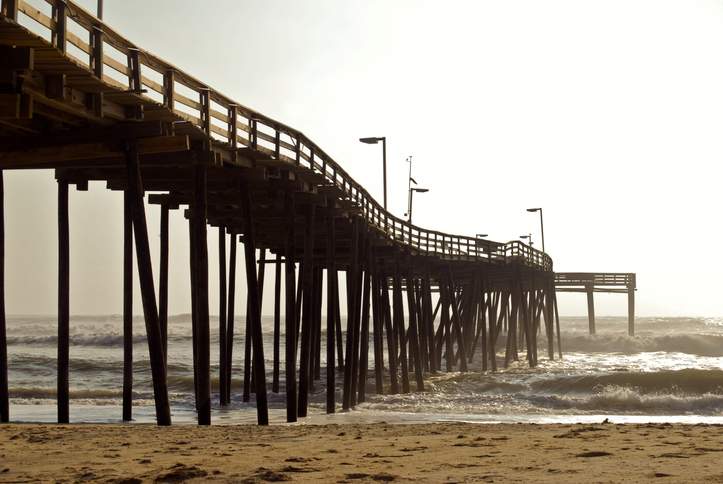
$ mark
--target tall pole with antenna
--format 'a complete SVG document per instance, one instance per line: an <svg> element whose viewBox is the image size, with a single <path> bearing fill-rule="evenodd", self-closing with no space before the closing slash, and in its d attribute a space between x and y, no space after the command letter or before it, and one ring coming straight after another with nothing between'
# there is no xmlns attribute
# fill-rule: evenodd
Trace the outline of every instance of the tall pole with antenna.
<svg viewBox="0 0 723 484"><path fill-rule="evenodd" d="M417 184L415 180L411 177L412 169L412 155L410 155L406 160L409 164L409 168L408 191L408 209L406 214L405 215L409 214L411 211L411 206L412 194L411 185L413 181L415 185Z"/></svg>

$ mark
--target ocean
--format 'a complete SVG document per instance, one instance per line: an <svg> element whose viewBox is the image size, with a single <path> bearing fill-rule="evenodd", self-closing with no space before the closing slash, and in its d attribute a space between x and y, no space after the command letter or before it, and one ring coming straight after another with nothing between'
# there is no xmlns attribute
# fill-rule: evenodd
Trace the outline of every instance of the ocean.
<svg viewBox="0 0 723 484"><path fill-rule="evenodd" d="M538 336L539 360L536 368L529 368L522 352L520 359L504 370L504 333L498 343L498 372L481 372L480 351L467 372L425 374L425 392L417 392L412 380L412 393L375 395L372 368L365 402L348 411L341 411L341 373L337 378L337 414L326 415L325 381L318 381L310 398L309 416L298 421L302 424L387 422L392 424L459 421L492 423L499 422L566 423L587 422L656 422L723 423L723 318L635 318L635 336L629 338L626 317L597 317L597 334L589 336L587 317L563 317L560 322L563 358L547 359L545 335ZM77 316L71 318L70 376L70 423L121 423L122 414L122 316ZM7 320L10 408L10 422L57 422L56 394L57 318L45 316L9 316ZM177 315L169 319L168 378L173 424L195 423L190 315ZM212 317L212 424L256 424L255 401L243 402L243 333L235 336L232 405L221 407L218 400L218 320ZM134 394L133 423L146 424L155 422L150 366L142 316L134 318ZM281 362L281 394L271 393L273 317L263 317L270 423L281 424L286 421L283 364ZM245 319L239 316L235 327L243 329ZM322 376L327 351L322 347Z"/></svg>

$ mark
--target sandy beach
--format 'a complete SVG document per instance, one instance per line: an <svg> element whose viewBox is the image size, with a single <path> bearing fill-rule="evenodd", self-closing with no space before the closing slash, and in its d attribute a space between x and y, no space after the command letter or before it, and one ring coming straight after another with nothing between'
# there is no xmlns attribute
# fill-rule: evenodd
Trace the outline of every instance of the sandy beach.
<svg viewBox="0 0 723 484"><path fill-rule="evenodd" d="M162 428L150 425L101 425L7 424L0 425L0 482L89 482L130 483L211 481L247 483L280 482L326 482L349 483L374 482L562 482L723 482L723 425L647 424L477 424L455 423L394 425L379 423L366 425L321 425L221 426L203 427L183 425Z"/></svg>

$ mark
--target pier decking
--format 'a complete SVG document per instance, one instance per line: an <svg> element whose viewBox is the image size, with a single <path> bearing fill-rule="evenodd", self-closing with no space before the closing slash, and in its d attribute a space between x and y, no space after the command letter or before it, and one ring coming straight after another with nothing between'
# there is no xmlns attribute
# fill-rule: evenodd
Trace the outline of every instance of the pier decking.
<svg viewBox="0 0 723 484"><path fill-rule="evenodd" d="M497 337L506 329L505 367L524 349L529 365L537 365L537 334L545 328L548 358L553 358L556 331L559 351L559 321L554 325L555 279L551 257L517 241L504 243L422 229L388 213L332 158L302 133L240 104L187 73L145 51L69 0L36 0L41 10L21 0L2 0L0 30L0 170L53 169L58 182L59 305L58 422L68 422L69 241L67 200L69 187L86 190L90 181L105 181L108 189L122 192L125 204L126 280L131 281L133 246L136 252L159 425L171 424L165 363L168 286L168 211L183 208L189 227L197 406L200 424L211 424L209 305L220 307L221 403L229 403L234 329L237 245L242 242L248 297L241 312L249 314L243 341L252 348L252 362L247 361L246 385L254 381L259 424L268 424L266 362L263 353L260 306L266 265L274 264L278 312L275 336L285 338L285 355L274 355L272 391L278 392L284 380L289 423L307 415L309 387L320 374L322 294L327 294L327 412L334 412L336 379L343 378L343 409L365 400L368 370L372 368L378 394L388 382L392 393L424 388L423 372L464 370L474 357L481 359L484 369L497 370ZM145 212L151 204L161 210L161 253L159 287L155 289ZM207 227L218 232L221 301L209 302ZM0 360L4 382L0 381L0 418L8 422L7 356L4 311L1 307ZM131 419L131 356L125 367L124 419ZM133 298L126 284L125 317L130 321ZM346 287L340 295L338 272L346 273ZM347 326L342 329L340 304L346 304Z"/></svg>

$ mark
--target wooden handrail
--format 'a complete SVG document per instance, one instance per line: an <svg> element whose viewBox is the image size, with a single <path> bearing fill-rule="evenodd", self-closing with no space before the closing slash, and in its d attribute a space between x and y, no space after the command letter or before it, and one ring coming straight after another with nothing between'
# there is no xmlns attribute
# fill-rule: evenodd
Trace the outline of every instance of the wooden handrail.
<svg viewBox="0 0 723 484"><path fill-rule="evenodd" d="M337 187L352 202L356 205L367 222L393 243L403 243L420 251L453 259L484 260L501 266L517 260L546 271L552 271L552 259L546 254L516 240L505 244L460 235L454 235L420 228L385 211L376 200L325 152L301 132L238 103L163 60L137 46L71 0L42 0L47 6L47 12L42 12L23 0L2 0L2 12L5 17L12 20L16 17L24 26L29 20L50 31L46 39L65 53L69 43L84 56L66 54L93 74L94 49L90 40L94 34L101 39L102 62L110 69L101 69L103 81L114 87L126 86L146 101L164 106L176 116L192 123L205 132L208 137L233 149L246 147L288 164L290 168L306 168L322 175L329 185ZM70 22L89 33L87 42L67 29ZM113 51L118 55L127 57L127 68L107 53ZM116 77L108 77L111 70ZM162 83L151 79L163 79Z"/></svg>

